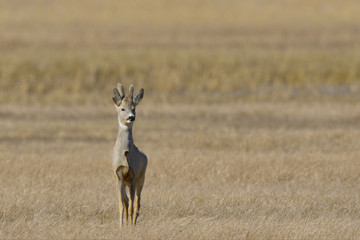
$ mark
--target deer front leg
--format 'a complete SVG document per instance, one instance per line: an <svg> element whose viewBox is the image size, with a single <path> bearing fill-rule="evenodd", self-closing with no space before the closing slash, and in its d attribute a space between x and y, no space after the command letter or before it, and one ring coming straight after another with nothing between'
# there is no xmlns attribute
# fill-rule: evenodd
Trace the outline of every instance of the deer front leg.
<svg viewBox="0 0 360 240"><path fill-rule="evenodd" d="M124 187L120 182L119 185L119 207L120 223L120 227L124 226L123 225L123 215L125 210L125 223L127 223L128 215L128 209L127 211L128 205L128 199L126 195L126 193Z"/></svg>
<svg viewBox="0 0 360 240"><path fill-rule="evenodd" d="M130 220L132 224L134 224L134 220L133 222L134 216L134 203L135 191L136 187L135 180L130 186L130 193L129 210Z"/></svg>
<svg viewBox="0 0 360 240"><path fill-rule="evenodd" d="M128 223L128 211L129 201L127 196L125 192L125 188L124 190L124 213L125 211L124 217L124 221L127 226Z"/></svg>

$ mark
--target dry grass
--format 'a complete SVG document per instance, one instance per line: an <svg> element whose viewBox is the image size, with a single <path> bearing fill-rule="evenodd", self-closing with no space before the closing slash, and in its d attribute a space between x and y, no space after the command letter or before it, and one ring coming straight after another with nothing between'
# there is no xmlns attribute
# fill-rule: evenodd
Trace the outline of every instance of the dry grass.
<svg viewBox="0 0 360 240"><path fill-rule="evenodd" d="M340 95L349 93L359 99L360 57L359 1L353 0L288 1L284 0L268 1L209 1L201 0L169 1L165 0L147 1L90 0L85 2L35 0L26 2L9 0L1 2L0 15L0 103L82 103L86 102L103 103L112 87L119 81L128 84L141 85L156 97L159 92L166 100L175 95L189 94L193 96L206 95L205 101L218 93L239 98L278 98L286 99L296 96L329 93ZM92 98L84 100L83 96L90 93Z"/></svg>
<svg viewBox="0 0 360 240"><path fill-rule="evenodd" d="M143 195L141 213L137 227L118 229L117 194L115 184L111 174L111 149L115 140L117 128L116 117L112 106L64 107L41 107L1 106L0 111L0 183L0 239L25 238L31 239L48 238L71 239L75 238L180 239L358 239L360 219L359 197L360 191L358 160L360 145L360 105L343 103L313 103L309 105L298 102L284 103L243 103L204 105L198 104L156 105L146 100L138 107L138 118L134 130L136 143L148 156L150 160Z"/></svg>
<svg viewBox="0 0 360 240"><path fill-rule="evenodd" d="M123 238L128 239L359 239L360 211L359 199L360 189L358 159L360 148L360 28L360 3L355 0L326 0L224 1L186 0L182 1L118 0L59 1L37 0L28 1L6 0L0 2L0 238L53 239ZM145 101L139 106L135 132L135 142L148 156L150 161L142 198L143 202L138 226L118 229L117 191L111 172L111 149L117 133L116 117L111 102L111 90L119 80L126 85L134 83L136 88L145 87Z"/></svg>

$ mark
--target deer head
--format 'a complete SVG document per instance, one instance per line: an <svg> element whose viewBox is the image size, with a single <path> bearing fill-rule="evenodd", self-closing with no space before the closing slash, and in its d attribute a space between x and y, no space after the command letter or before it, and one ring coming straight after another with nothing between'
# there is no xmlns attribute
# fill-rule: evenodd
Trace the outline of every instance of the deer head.
<svg viewBox="0 0 360 240"><path fill-rule="evenodd" d="M130 84L129 90L129 94L127 95L125 94L125 90L123 85L119 83L118 83L116 88L113 89L113 100L115 104L117 115L118 113L118 121L120 125L128 127L132 125L135 120L136 114L135 107L139 104L142 99L144 95L144 90L142 87L139 91L134 98L134 86Z"/></svg>

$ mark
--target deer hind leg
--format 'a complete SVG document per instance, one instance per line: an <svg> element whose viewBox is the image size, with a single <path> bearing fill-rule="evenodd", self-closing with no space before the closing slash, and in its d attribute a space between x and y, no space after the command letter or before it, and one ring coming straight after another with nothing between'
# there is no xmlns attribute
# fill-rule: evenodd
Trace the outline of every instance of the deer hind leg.
<svg viewBox="0 0 360 240"><path fill-rule="evenodd" d="M135 225L137 221L138 215L139 217L140 204L141 196L141 192L143 187L144 181L144 176L137 181L136 188L135 196L134 207L134 212L133 225Z"/></svg>

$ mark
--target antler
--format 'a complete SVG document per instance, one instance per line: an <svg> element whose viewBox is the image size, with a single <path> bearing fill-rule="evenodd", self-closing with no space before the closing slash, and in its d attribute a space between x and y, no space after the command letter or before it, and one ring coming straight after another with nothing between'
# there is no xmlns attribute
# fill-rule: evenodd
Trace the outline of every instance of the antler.
<svg viewBox="0 0 360 240"><path fill-rule="evenodd" d="M131 84L129 88L129 98L130 96L132 100L133 99L134 91L134 86Z"/></svg>
<svg viewBox="0 0 360 240"><path fill-rule="evenodd" d="M121 98L124 98L125 96L125 91L124 87L121 83L117 83L117 88L120 94Z"/></svg>

